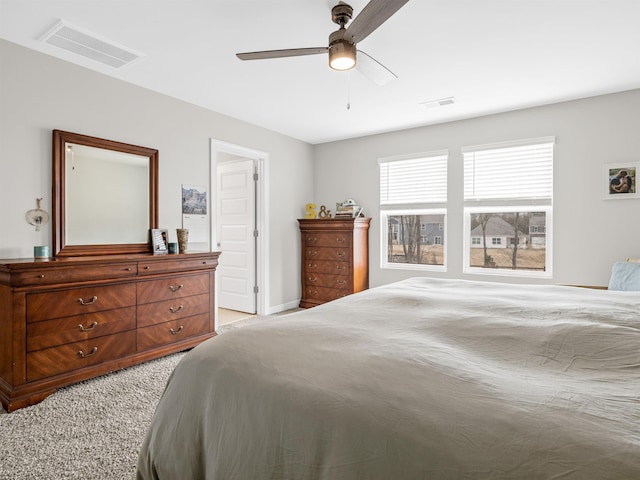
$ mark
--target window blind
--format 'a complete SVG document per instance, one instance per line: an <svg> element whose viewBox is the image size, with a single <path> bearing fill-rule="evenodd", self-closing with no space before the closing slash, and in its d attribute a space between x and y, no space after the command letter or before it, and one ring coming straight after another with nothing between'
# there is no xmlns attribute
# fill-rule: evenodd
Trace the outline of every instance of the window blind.
<svg viewBox="0 0 640 480"><path fill-rule="evenodd" d="M551 199L553 191L553 137L531 141L527 144L522 142L512 146L486 147L470 147L463 149L464 165L464 200L521 199Z"/></svg>
<svg viewBox="0 0 640 480"><path fill-rule="evenodd" d="M447 154L430 155L418 158L402 159L379 159L380 173L380 205L443 203L447 202Z"/></svg>

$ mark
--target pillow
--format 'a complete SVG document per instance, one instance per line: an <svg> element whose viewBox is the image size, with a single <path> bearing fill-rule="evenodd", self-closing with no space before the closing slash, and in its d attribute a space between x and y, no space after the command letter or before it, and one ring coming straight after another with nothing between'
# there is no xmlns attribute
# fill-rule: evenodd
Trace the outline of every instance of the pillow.
<svg viewBox="0 0 640 480"><path fill-rule="evenodd" d="M629 291L640 291L640 263L624 262L617 262L613 265L608 290Z"/></svg>

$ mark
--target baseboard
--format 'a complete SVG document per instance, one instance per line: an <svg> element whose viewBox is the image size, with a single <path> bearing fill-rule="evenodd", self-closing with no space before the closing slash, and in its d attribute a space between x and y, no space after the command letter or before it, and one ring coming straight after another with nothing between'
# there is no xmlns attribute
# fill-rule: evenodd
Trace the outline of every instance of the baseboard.
<svg viewBox="0 0 640 480"><path fill-rule="evenodd" d="M269 307L265 313L267 315L275 314L281 312L299 307L300 300L297 300L283 304Z"/></svg>

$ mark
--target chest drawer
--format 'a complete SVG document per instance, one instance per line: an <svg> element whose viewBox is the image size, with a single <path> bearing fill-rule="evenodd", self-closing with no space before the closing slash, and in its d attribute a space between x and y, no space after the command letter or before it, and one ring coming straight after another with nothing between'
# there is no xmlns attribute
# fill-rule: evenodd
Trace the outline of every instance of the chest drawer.
<svg viewBox="0 0 640 480"><path fill-rule="evenodd" d="M27 322L33 322L48 319L78 315L136 305L136 284L130 284L118 285L89 287L51 292L35 293L27 295Z"/></svg>
<svg viewBox="0 0 640 480"><path fill-rule="evenodd" d="M143 327L148 326L203 313L208 313L210 308L209 302L210 298L209 294L202 294L193 296L142 305L138 305L138 320L137 327Z"/></svg>
<svg viewBox="0 0 640 480"><path fill-rule="evenodd" d="M125 308L105 311L88 314L30 323L27 327L27 351L33 351L73 342L77 342L101 336L108 335L123 331L135 329L136 325L136 307L127 307Z"/></svg>
<svg viewBox="0 0 640 480"><path fill-rule="evenodd" d="M322 273L338 275L345 275L345 276L349 274L349 262L329 261L321 261L311 260L307 261L303 264L303 267L305 274L312 273Z"/></svg>
<svg viewBox="0 0 640 480"><path fill-rule="evenodd" d="M313 232L305 234L305 246L310 246L344 247L349 247L351 240L351 236L349 233L341 232Z"/></svg>
<svg viewBox="0 0 640 480"><path fill-rule="evenodd" d="M137 296L138 304L143 304L195 295L200 294L209 293L209 274L205 273L200 275L172 277L168 278L150 281L146 281L138 283Z"/></svg>
<svg viewBox="0 0 640 480"><path fill-rule="evenodd" d="M313 272L305 274L305 281L307 286L318 286L335 288L348 290L349 286L348 277L345 275L334 275L330 274L314 273Z"/></svg>
<svg viewBox="0 0 640 480"><path fill-rule="evenodd" d="M126 263L96 265L82 268L70 266L37 269L16 273L13 278L16 286L33 285L49 285L55 283L64 283L105 279L127 277L135 277L137 270L137 262L128 262Z"/></svg>
<svg viewBox="0 0 640 480"><path fill-rule="evenodd" d="M145 350L156 347L181 341L194 336L205 334L209 332L209 314L201 314L186 318L171 321L160 324L137 329L137 343L139 351Z"/></svg>
<svg viewBox="0 0 640 480"><path fill-rule="evenodd" d="M117 359L136 352L136 335L135 330L116 334L63 345L36 351L27 354L27 381L32 381L97 364L110 360Z"/></svg>
<svg viewBox="0 0 640 480"><path fill-rule="evenodd" d="M308 247L305 252L305 260L310 260L344 261L343 262L349 261L350 257L350 253L349 248L327 247Z"/></svg>
<svg viewBox="0 0 640 480"><path fill-rule="evenodd" d="M204 268L209 269L213 266L216 266L218 262L216 257L209 257L189 258L185 256L176 255L167 256L165 261L160 261L140 262L138 266L138 272L140 275L160 273L166 272L185 271L200 269Z"/></svg>
<svg viewBox="0 0 640 480"><path fill-rule="evenodd" d="M317 300L325 302L341 298L350 294L350 292L348 289L344 289L325 287L312 285L305 288L305 297L312 300Z"/></svg>

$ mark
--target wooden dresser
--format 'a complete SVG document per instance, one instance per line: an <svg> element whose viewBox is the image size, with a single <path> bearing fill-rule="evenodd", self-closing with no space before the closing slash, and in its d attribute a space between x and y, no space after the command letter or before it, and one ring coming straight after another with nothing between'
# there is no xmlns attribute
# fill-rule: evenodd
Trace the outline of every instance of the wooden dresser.
<svg viewBox="0 0 640 480"><path fill-rule="evenodd" d="M166 255L137 254L55 258L43 261L31 260L0 260L0 400L7 412L39 402L61 387L132 365L190 348L215 335L214 280L220 252Z"/></svg>
<svg viewBox="0 0 640 480"><path fill-rule="evenodd" d="M298 219L301 234L302 250L302 295L300 307L308 308L367 289L369 285L368 256L368 234L370 218L341 218L337 219Z"/></svg>

